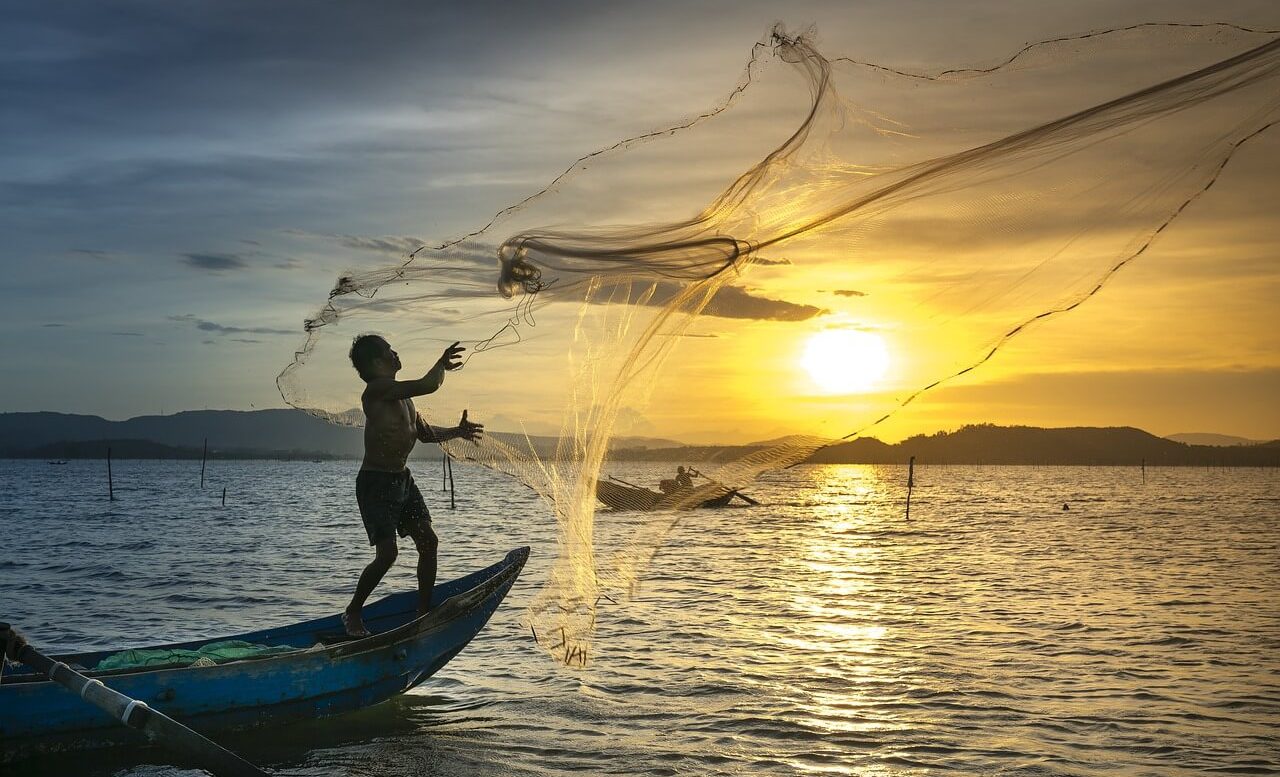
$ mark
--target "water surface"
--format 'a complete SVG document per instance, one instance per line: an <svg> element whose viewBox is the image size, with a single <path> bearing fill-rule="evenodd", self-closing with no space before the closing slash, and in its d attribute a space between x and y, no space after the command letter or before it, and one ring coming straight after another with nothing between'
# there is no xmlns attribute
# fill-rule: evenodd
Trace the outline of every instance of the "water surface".
<svg viewBox="0 0 1280 777"><path fill-rule="evenodd" d="M804 467L773 474L749 490L764 506L688 512L674 525L632 601L602 609L593 660L585 669L564 669L540 651L518 621L555 554L555 521L531 492L489 472L457 466L457 510L450 510L433 466L418 473L441 539L441 580L488 565L514 546L532 545L533 557L507 601L477 640L426 684L401 698L359 713L222 739L254 762L285 775L539 775L924 774L1127 775L1280 774L1280 471L1256 469L1148 468L1145 485L1137 468L917 467L911 521L904 520L905 471L887 466ZM354 503L354 462L212 462L202 491L198 462L115 461L116 502L107 502L104 462L0 461L0 513L6 540L0 559L0 613L54 652L147 644L229 634L339 611L370 554ZM174 776L199 773L170 767L158 752L43 758L6 767L5 775ZM412 547L407 543L381 591L413 588ZM642 517L600 514L602 543L626 536ZM613 474L652 483L667 469L640 464Z"/></svg>

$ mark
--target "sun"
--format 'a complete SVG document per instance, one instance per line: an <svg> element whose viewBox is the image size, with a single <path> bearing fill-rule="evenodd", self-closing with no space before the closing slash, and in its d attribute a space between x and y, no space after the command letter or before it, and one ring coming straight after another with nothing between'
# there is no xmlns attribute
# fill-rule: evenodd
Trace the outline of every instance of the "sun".
<svg viewBox="0 0 1280 777"><path fill-rule="evenodd" d="M834 394L855 393L870 389L885 373L889 364L888 350L883 339L875 334L853 329L830 329L813 334L807 341L801 363L813 381L825 392Z"/></svg>

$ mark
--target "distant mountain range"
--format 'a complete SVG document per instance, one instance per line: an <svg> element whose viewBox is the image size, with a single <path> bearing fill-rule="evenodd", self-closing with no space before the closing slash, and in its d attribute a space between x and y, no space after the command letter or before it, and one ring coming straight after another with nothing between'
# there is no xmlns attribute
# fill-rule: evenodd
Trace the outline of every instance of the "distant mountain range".
<svg viewBox="0 0 1280 777"><path fill-rule="evenodd" d="M103 458L109 445L119 458L199 458L207 438L210 458L360 458L363 450L361 429L335 426L296 410L226 411L210 410L110 421L94 416L41 412L0 414L0 458ZM862 438L821 449L809 459L816 463L904 463L913 455L920 463L953 464L1137 465L1280 466L1280 441L1260 443L1222 435L1177 435L1183 440L1160 438L1135 428L1046 428L970 425L953 432L914 436L897 444L886 444L874 438ZM712 462L732 459L763 449L777 440L742 446L689 446L663 438L620 437L613 440L614 457L619 460ZM558 441L552 437L528 437L540 455L553 456ZM491 436L507 441L524 440L525 435L495 432ZM415 458L436 457L433 445L415 450ZM1217 445L1197 442L1204 439L1218 440Z"/></svg>
<svg viewBox="0 0 1280 777"><path fill-rule="evenodd" d="M1212 433L1178 433L1180 434L1169 435L1166 439L1193 445L1226 446L1253 445L1264 444L1266 441Z"/></svg>
<svg viewBox="0 0 1280 777"><path fill-rule="evenodd" d="M123 421L109 421L98 416L65 414L52 412L0 413L0 458L35 458L58 459L105 457L108 446L118 458L201 458L206 438L211 458L360 458L363 454L363 434L360 428L334 425L294 409L251 411L210 410L180 412L172 415L142 416ZM528 442L543 456L555 455L558 438L495 432L491 436L506 442ZM613 446L639 449L678 447L680 442L662 438L620 437L613 439ZM436 456L433 445L417 447L414 458Z"/></svg>
<svg viewBox="0 0 1280 777"><path fill-rule="evenodd" d="M1280 466L1280 440L1259 444L1222 446L1189 444L1155 436L1135 428L1045 428L1016 426L968 425L956 431L914 436L894 445L872 438L862 438L821 448L807 460L812 463L906 463L913 455L919 463L945 464L1094 465L1142 465L1227 466ZM770 442L741 446L710 446L617 450L615 457L626 460L711 462L732 460L768 448Z"/></svg>

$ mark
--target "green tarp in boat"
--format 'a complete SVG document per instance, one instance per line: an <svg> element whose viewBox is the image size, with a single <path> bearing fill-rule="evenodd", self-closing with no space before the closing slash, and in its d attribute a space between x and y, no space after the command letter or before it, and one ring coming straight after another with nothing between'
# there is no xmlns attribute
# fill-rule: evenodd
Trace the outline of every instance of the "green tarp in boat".
<svg viewBox="0 0 1280 777"><path fill-rule="evenodd" d="M212 665L231 661L268 656L297 651L295 647L259 645L239 640L226 640L207 644L195 650L183 649L131 649L114 654L99 662L95 668L97 671L168 666Z"/></svg>

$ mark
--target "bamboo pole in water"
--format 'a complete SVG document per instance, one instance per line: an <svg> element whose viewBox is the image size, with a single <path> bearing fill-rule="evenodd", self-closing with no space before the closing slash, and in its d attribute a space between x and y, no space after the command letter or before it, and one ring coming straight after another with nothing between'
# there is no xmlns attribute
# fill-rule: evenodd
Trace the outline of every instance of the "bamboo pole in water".
<svg viewBox="0 0 1280 777"><path fill-rule="evenodd" d="M112 451L110 447L107 448L107 465L108 475L109 497L109 501L114 501L113 481L112 472Z"/></svg>
<svg viewBox="0 0 1280 777"><path fill-rule="evenodd" d="M448 478L450 497L450 509L456 509L454 482L452 468L452 460L446 451L445 456L446 466L448 474Z"/></svg>
<svg viewBox="0 0 1280 777"><path fill-rule="evenodd" d="M908 484L908 490L906 504L906 520L910 521L910 514L911 498L913 486L914 461L915 457L911 456L909 460Z"/></svg>
<svg viewBox="0 0 1280 777"><path fill-rule="evenodd" d="M204 439L202 455L202 462L200 480L200 488L203 489L205 484L205 472L207 457L207 437Z"/></svg>

